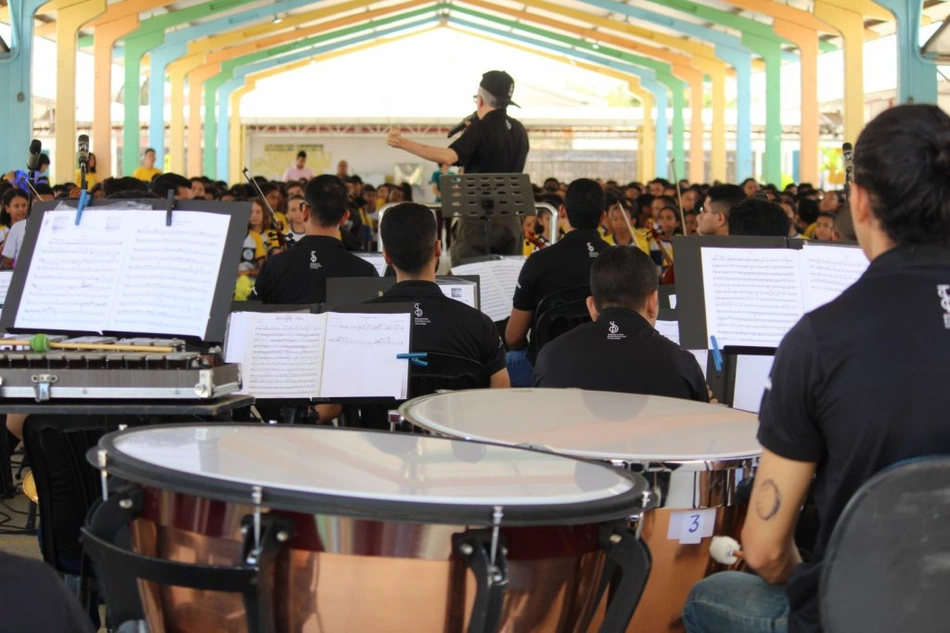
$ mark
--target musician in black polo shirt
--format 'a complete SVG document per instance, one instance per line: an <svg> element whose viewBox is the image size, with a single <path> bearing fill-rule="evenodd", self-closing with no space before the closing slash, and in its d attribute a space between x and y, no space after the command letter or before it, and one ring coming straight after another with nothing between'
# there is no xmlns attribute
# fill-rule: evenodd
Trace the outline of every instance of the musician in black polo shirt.
<svg viewBox="0 0 950 633"><path fill-rule="evenodd" d="M568 225L566 235L555 244L532 255L527 259L519 276L513 299L513 307L504 337L510 350L508 360L513 386L530 386L532 373L527 355L528 336L535 310L542 299L557 291L589 284L590 266L599 253L610 246L601 237L598 228L605 218L605 194L600 184L593 180L583 178L574 181L569 185L558 217L567 218Z"/></svg>
<svg viewBox="0 0 950 633"><path fill-rule="evenodd" d="M505 71L490 71L483 74L475 99L477 110L466 120L467 128L447 149L407 140L396 129L390 130L387 141L390 146L402 149L422 158L440 164L444 163L461 166L466 174L489 173L523 173L529 146L528 136L523 124L507 115L507 106L517 104L512 101L514 81ZM460 218L451 250L451 258L454 266L464 259L486 255L484 225L481 219ZM520 255L522 251L521 222L517 216L492 218L490 225L490 252L503 255Z"/></svg>
<svg viewBox="0 0 950 633"><path fill-rule="evenodd" d="M540 351L534 370L534 387L561 387L667 396L707 402L708 394L704 376L694 356L659 333L654 327L659 311L658 284L655 266L650 257L637 247L615 246L602 251L590 267L591 296L586 301L593 322L579 326L550 342Z"/></svg>
<svg viewBox="0 0 950 633"><path fill-rule="evenodd" d="M818 591L823 559L831 535L846 504L867 480L890 465L920 456L950 453L950 427L946 420L950 405L950 332L950 117L935 105L903 105L884 112L869 124L855 143L850 211L858 241L871 264L862 277L836 299L804 316L785 337L778 350L761 406L758 438L763 450L742 535L743 558L758 575L730 572L714 575L694 586L682 616L690 633L786 631L793 633L821 632ZM820 527L812 556L804 561L792 538L802 503L813 480ZM912 601L915 587L906 586L907 599Z"/></svg>
<svg viewBox="0 0 950 633"><path fill-rule="evenodd" d="M490 374L492 388L510 387L502 342L493 323L489 317L461 302L445 296L437 284L435 273L441 252L435 217L428 207L414 203L403 203L388 210L384 215L380 228L386 263L396 271L397 282L384 295L370 303L410 303L414 304L413 319L412 351L445 353L472 359L482 364Z"/></svg>
<svg viewBox="0 0 950 633"><path fill-rule="evenodd" d="M321 303L325 301L326 279L330 277L356 277L379 276L372 264L348 252L340 240L340 228L349 218L346 187L341 179L332 175L322 175L309 181L301 206L307 233L291 250L279 254L265 261L257 278L250 299L273 304L298 304Z"/></svg>

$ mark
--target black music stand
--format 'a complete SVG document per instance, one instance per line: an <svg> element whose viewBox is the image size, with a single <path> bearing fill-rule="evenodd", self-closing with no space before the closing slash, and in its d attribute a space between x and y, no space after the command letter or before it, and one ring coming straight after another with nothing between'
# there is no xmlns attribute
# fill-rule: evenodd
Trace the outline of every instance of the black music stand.
<svg viewBox="0 0 950 633"><path fill-rule="evenodd" d="M475 218L484 221L485 254L491 257L490 233L492 217L536 215L535 202L529 176L525 174L470 174L458 175L450 174L441 176L441 200L443 216Z"/></svg>

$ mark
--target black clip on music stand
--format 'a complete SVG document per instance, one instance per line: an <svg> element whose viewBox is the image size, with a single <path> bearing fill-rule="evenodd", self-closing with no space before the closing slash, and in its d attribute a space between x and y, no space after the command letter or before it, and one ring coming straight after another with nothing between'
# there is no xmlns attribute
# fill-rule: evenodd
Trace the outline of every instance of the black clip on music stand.
<svg viewBox="0 0 950 633"><path fill-rule="evenodd" d="M535 215L536 211L534 198L529 176L525 174L481 174L441 175L441 200L443 216L477 218L484 222L485 254L491 259L490 237L491 217Z"/></svg>

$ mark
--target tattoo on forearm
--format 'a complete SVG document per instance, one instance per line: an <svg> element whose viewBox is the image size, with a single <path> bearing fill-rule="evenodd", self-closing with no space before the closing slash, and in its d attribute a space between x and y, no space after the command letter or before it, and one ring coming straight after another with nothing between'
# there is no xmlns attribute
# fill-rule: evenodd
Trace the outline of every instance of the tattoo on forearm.
<svg viewBox="0 0 950 633"><path fill-rule="evenodd" d="M760 486L756 497L755 510L760 519L764 521L770 520L776 516L781 506L781 494L776 484L770 479L766 479Z"/></svg>

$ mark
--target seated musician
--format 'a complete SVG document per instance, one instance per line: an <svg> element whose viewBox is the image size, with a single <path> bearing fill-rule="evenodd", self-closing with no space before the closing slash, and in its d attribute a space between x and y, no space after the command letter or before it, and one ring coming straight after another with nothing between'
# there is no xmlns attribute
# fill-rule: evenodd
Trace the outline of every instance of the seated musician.
<svg viewBox="0 0 950 633"><path fill-rule="evenodd" d="M527 386L530 382L530 361L527 357L528 335L537 306L542 299L557 291L589 284L589 267L599 253L610 246L600 237L598 229L605 216L605 194L600 184L593 180L584 178L573 181L568 187L564 202L559 208L559 216L568 218L567 234L555 244L531 256L525 263L518 280L513 299L513 307L505 334L506 343L515 353L509 355L509 367L519 367L518 379L513 378L514 386Z"/></svg>
<svg viewBox="0 0 950 633"><path fill-rule="evenodd" d="M698 234L703 235L730 235L729 218L731 209L746 199L746 195L741 187L731 184L713 186L709 189L699 217Z"/></svg>
<svg viewBox="0 0 950 633"><path fill-rule="evenodd" d="M890 465L920 456L950 453L950 427L946 423L950 391L934 387L950 383L950 205L950 117L934 105L902 105L886 111L870 122L855 144L850 211L859 244L871 263L860 279L836 299L803 317L788 333L778 349L760 410L759 440L763 449L742 534L742 551L745 561L757 574L726 572L709 577L694 586L682 616L690 633L781 631L815 633L821 631L818 594L823 558L836 523L849 500L868 479ZM814 480L820 526L813 555L804 561L792 538L804 498ZM908 600L916 588L907 586Z"/></svg>
<svg viewBox="0 0 950 633"><path fill-rule="evenodd" d="M502 341L490 317L461 302L445 296L436 283L436 271L441 253L435 217L426 206L409 202L390 208L384 215L380 226L385 262L395 270L397 281L383 296L369 303L410 303L414 305L412 351L442 353L469 358L482 364L489 371L491 388L502 388L510 386Z"/></svg>
<svg viewBox="0 0 950 633"><path fill-rule="evenodd" d="M708 402L708 393L703 373L694 356L659 333L654 327L659 311L658 282L653 261L637 247L614 246L603 251L590 268L591 295L586 301L593 322L579 326L548 343L539 353L534 372L534 387L561 387L667 396Z"/></svg>
<svg viewBox="0 0 950 633"><path fill-rule="evenodd" d="M340 228L348 219L346 188L342 180L332 175L321 175L309 181L301 208L307 233L291 250L278 254L264 262L257 277L250 299L273 304L299 304L320 303L325 301L326 279L330 277L358 277L379 276L372 264L347 251L340 239Z"/></svg>

